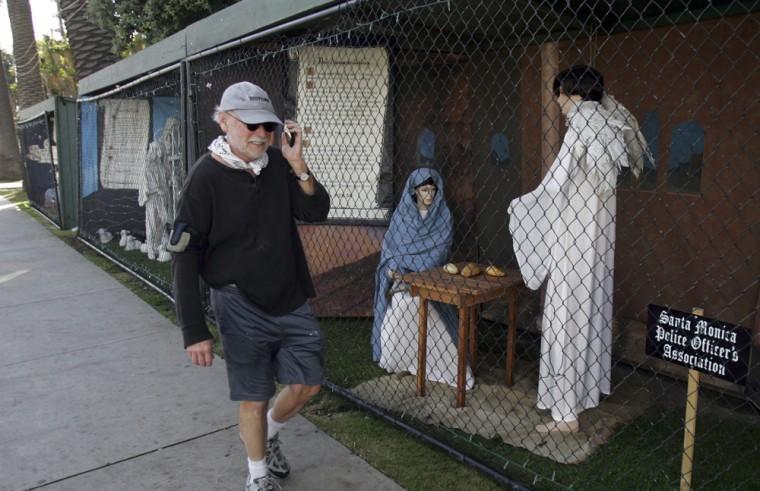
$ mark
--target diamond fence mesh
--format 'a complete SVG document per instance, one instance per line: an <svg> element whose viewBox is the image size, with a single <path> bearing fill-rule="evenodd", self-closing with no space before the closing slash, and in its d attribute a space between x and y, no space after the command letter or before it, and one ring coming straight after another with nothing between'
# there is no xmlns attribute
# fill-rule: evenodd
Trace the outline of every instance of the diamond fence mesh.
<svg viewBox="0 0 760 491"><path fill-rule="evenodd" d="M167 293L171 291L170 255L166 246L176 204L185 176L185 140L181 112L181 76L178 68L120 90L112 91L101 97L96 96L80 102L79 112L81 196L80 207L80 237L125 265Z"/></svg>
<svg viewBox="0 0 760 491"><path fill-rule="evenodd" d="M55 139L50 136L55 134L53 130L54 120L52 114L46 113L36 118L20 123L18 127L25 170L25 185L31 204L38 210L60 227L59 180L57 156Z"/></svg>
<svg viewBox="0 0 760 491"><path fill-rule="evenodd" d="M674 488L681 481L687 368L647 355L647 317L652 303L684 311L700 305L708 317L739 325L740 339L757 339L760 204L757 127L759 2L389 1L351 2L327 15L187 61L189 166L221 131L211 117L224 89L235 81L252 81L267 90L281 118L296 119L304 129L304 158L331 195L332 208L327 223L298 225L318 295L312 302L326 337L326 379L355 399L520 482L536 488L630 489ZM142 242L158 244L158 258L182 173L161 142L164 161L153 170L147 156L167 123L155 125L155 101L180 97L180 75L172 72L108 97L81 104L82 236L168 289L168 269L118 245L123 231ZM755 378L734 383L707 375L702 380L691 483L696 489L753 488L757 484L760 429ZM716 349L705 355L712 366L723 366L733 355ZM153 206L141 207L143 190L160 183ZM683 347L668 337L673 353Z"/></svg>
<svg viewBox="0 0 760 491"><path fill-rule="evenodd" d="M364 2L317 22L191 61L189 72L197 155L220 131L209 115L229 84L248 79L267 89L282 116L295 119L304 127L306 161L333 198L330 218L326 224L299 226L319 295L313 302L327 337L327 379L362 400L521 480L540 487L669 487L679 483L685 386L681 369L645 355L647 304L658 303L683 309L706 304L711 316L749 327L755 319L757 297L757 186L755 97L758 19L753 4L735 2L699 9L682 3L492 2ZM758 414L739 387L715 379L703 396L694 482L697 487L749 487L758 476L748 457L757 451ZM588 100L564 119L552 82L560 70L578 64L592 65L604 75L605 105ZM441 271L447 263L500 267L507 275L499 279L482 273L470 280ZM425 347L420 345L420 295L428 299ZM640 126L639 152L625 140ZM752 428L747 439L726 429ZM424 353L426 377L420 377L420 353ZM577 421L580 432L541 431L572 428ZM608 123L613 116L630 130Z"/></svg>

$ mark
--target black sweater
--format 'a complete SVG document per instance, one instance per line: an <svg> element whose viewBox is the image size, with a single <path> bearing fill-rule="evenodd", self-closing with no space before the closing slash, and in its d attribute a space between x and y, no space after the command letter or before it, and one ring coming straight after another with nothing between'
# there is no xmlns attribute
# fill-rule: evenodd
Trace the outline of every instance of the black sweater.
<svg viewBox="0 0 760 491"><path fill-rule="evenodd" d="M330 200L325 188L315 180L316 193L309 197L302 190L279 149L269 148L269 165L256 177L247 171L230 168L213 159L209 154L202 156L188 173L177 209L176 223L187 223L202 239L203 247L189 247L185 252L173 254L172 267L176 307L186 347L211 337L205 322L199 287L199 274L211 288L235 284L248 299L270 315L284 315L294 310L315 294L305 256L294 219L310 222L325 221L329 212Z"/></svg>

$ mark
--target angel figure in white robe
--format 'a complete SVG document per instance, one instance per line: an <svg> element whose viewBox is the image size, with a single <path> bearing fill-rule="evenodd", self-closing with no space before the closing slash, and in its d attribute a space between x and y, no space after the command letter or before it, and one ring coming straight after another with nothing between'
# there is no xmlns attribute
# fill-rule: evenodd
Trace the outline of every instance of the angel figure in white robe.
<svg viewBox="0 0 760 491"><path fill-rule="evenodd" d="M150 143L145 157L145 161L138 188L138 204L145 207L146 238L144 251L151 260L156 259L162 262L170 261L170 255L164 246L168 241L168 231L166 225L173 223L175 206L184 175L182 167L182 161L180 131L180 123L178 119L170 117L166 121L160 137Z"/></svg>
<svg viewBox="0 0 760 491"><path fill-rule="evenodd" d="M578 432L578 413L598 405L600 394L611 393L611 365L616 196L615 188L621 167L630 167L636 178L640 173L646 156L651 156L635 119L624 107L604 92L602 75L591 67L579 65L561 72L554 80L554 91L567 123L567 130L557 158L536 190L512 201L509 207L509 226L517 261L526 285L535 291L546 283L545 300L542 318L542 333L537 405L541 409L550 409L553 421L536 427L537 432Z"/></svg>

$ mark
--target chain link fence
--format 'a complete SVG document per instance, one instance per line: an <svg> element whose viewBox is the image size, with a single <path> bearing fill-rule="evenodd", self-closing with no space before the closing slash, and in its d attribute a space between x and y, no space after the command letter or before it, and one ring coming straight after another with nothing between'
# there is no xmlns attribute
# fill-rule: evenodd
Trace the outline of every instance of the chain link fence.
<svg viewBox="0 0 760 491"><path fill-rule="evenodd" d="M682 478L684 411L687 401L686 368L647 354L647 319L652 303L683 311L703 306L706 316L736 325L740 341L758 337L760 218L757 103L760 2L432 1L355 1L282 29L250 36L247 42L187 59L187 132L175 139L169 120L180 117L181 75L178 69L80 105L82 183L81 236L169 292L168 263L159 262L184 170L177 162L187 136L189 166L221 132L211 115L227 85L250 80L267 90L281 118L296 119L304 129L304 158L331 195L332 207L327 223L298 225L318 295L312 302L326 337L327 382L337 391L466 458L485 465L495 478L541 489L674 488ZM691 482L696 489L753 489L760 478L757 465L760 437L756 374L736 384L717 376L703 376ZM756 371L758 348L744 341L736 347ZM732 356L713 349L708 359L718 366Z"/></svg>
<svg viewBox="0 0 760 491"><path fill-rule="evenodd" d="M60 227L59 178L56 145L53 126L54 120L52 114L44 113L38 117L19 123L18 128L25 171L25 180L24 184L31 204L45 216Z"/></svg>
<svg viewBox="0 0 760 491"><path fill-rule="evenodd" d="M180 68L176 68L109 92L82 100L79 104L80 204L80 238L127 267L166 293L171 293L170 255L166 248L177 200L186 174L184 125L181 108L182 87Z"/></svg>

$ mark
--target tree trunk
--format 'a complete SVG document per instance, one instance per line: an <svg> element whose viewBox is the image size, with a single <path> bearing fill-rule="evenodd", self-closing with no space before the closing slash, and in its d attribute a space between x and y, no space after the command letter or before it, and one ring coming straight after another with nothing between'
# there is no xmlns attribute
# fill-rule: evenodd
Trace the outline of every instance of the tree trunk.
<svg viewBox="0 0 760 491"><path fill-rule="evenodd" d="M74 59L77 76L77 80L81 80L87 76L119 60L120 58L111 52L113 34L101 28L89 19L89 15L87 7L87 0L58 0L59 14L65 23L67 35Z"/></svg>
<svg viewBox="0 0 760 491"><path fill-rule="evenodd" d="M39 61L32 20L31 10L29 0L6 0L12 31L14 60L16 65L18 85L18 103L21 108L25 108L44 100L46 96L43 88L39 65Z"/></svg>
<svg viewBox="0 0 760 491"><path fill-rule="evenodd" d="M22 179L23 175L23 169L20 157L13 118L14 113L11 106L9 90L4 69L0 64L0 181L14 181Z"/></svg>

